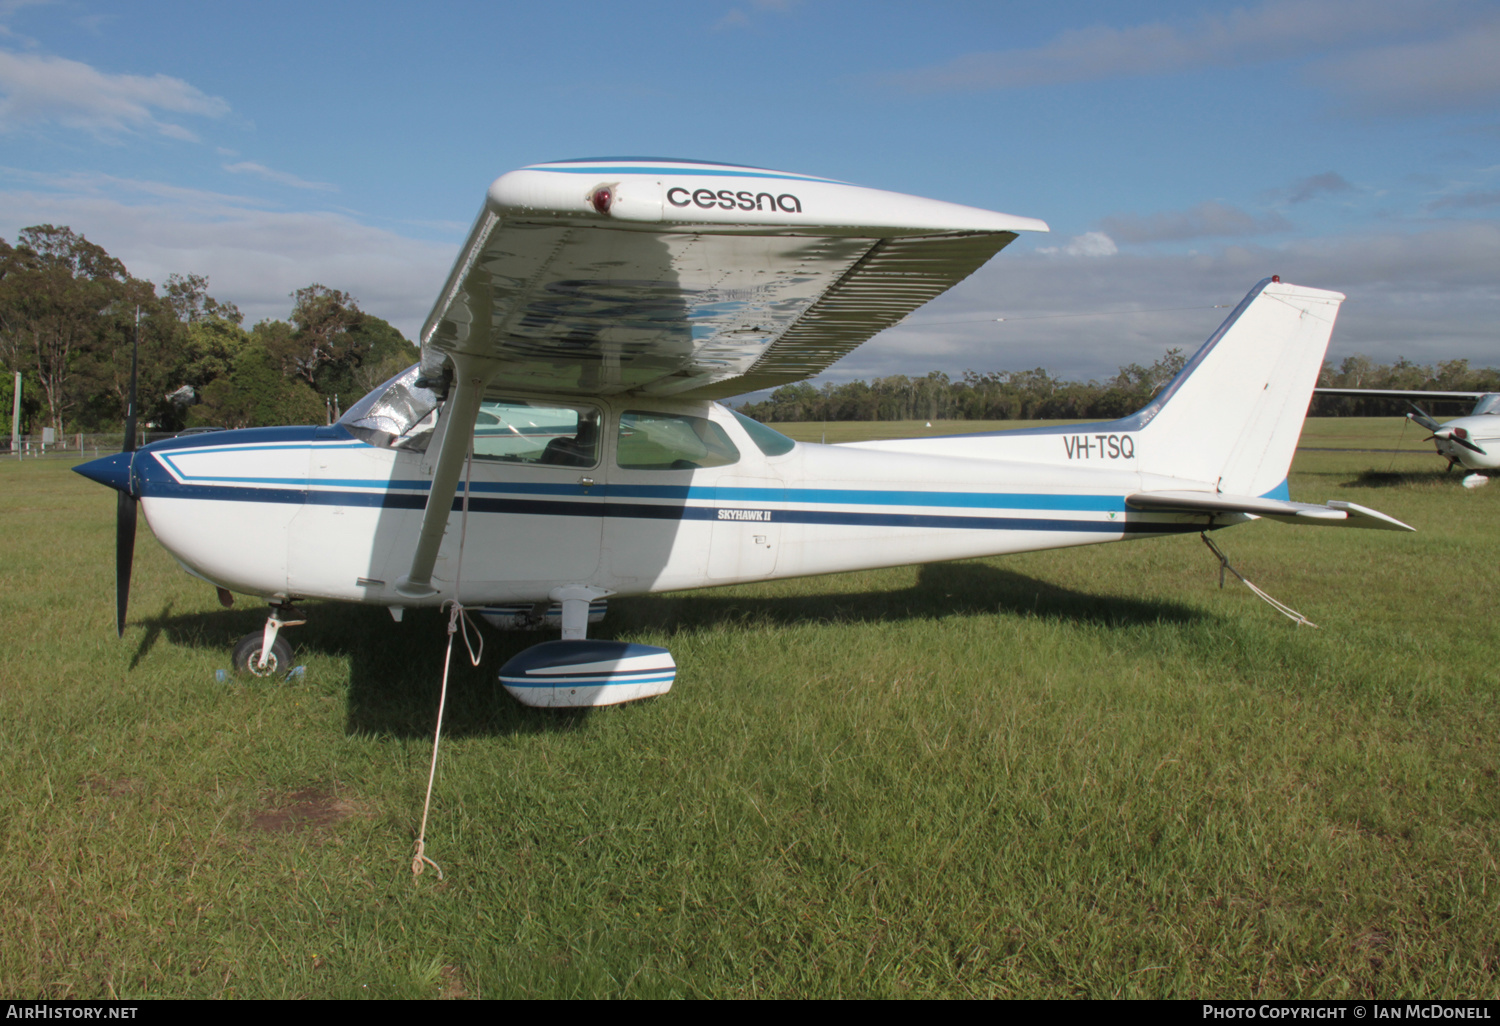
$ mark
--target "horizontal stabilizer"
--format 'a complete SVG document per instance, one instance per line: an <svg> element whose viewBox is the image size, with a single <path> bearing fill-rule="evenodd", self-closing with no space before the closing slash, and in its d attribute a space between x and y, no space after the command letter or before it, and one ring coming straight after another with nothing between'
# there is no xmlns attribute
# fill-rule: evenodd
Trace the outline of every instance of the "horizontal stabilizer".
<svg viewBox="0 0 1500 1026"><path fill-rule="evenodd" d="M1127 496L1126 502L1130 507L1144 511L1198 514L1244 514L1292 523L1371 529L1410 531L1415 529L1381 513L1354 503L1331 500L1323 506L1262 497L1230 495L1205 491L1182 490L1138 492Z"/></svg>

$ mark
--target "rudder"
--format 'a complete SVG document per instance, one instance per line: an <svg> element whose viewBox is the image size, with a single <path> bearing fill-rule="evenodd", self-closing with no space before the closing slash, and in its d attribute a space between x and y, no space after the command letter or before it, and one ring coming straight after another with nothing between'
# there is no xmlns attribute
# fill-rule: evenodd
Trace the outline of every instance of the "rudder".
<svg viewBox="0 0 1500 1026"><path fill-rule="evenodd" d="M1159 396L1131 418L1145 435L1140 470L1144 473L1204 483L1228 494L1264 495L1285 481L1343 294L1298 286L1271 278L1258 283Z"/></svg>

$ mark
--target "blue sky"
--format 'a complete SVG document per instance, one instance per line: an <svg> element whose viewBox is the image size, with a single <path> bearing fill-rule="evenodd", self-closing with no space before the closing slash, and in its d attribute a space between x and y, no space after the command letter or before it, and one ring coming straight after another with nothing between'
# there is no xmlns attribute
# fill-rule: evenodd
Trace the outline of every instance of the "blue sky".
<svg viewBox="0 0 1500 1026"><path fill-rule="evenodd" d="M238 303L250 320L287 315L292 290L315 281L347 291L414 338L492 178L536 161L595 155L662 155L769 166L1046 219L1053 233L1021 239L963 285L847 357L830 377L1043 367L1067 377L1106 377L1125 361L1151 362L1170 346L1195 347L1253 284L1268 274L1349 294L1330 354L1500 364L1500 7L1490 2L1306 0L1247 3L895 3L794 0L534 4L260 3L249 5L0 0L0 238L36 223L69 224L158 284L174 271L209 274L212 295Z"/></svg>

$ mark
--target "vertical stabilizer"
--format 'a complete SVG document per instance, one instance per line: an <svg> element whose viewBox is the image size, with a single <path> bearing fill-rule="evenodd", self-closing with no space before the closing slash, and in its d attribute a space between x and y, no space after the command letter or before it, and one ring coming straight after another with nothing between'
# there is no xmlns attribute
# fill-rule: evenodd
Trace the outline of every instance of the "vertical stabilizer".
<svg viewBox="0 0 1500 1026"><path fill-rule="evenodd" d="M854 443L859 448L1092 469L1125 470L1156 480L1150 487L1208 490L1237 495L1262 496L1279 491L1285 480L1343 295L1335 292L1300 287L1269 278L1256 285L1171 382L1139 412L1112 422L1042 427L936 438Z"/></svg>
<svg viewBox="0 0 1500 1026"><path fill-rule="evenodd" d="M1267 279L1254 288L1160 395L1133 417L1150 443L1141 447L1141 472L1210 484L1225 494L1262 495L1279 486L1286 477L1343 295Z"/></svg>

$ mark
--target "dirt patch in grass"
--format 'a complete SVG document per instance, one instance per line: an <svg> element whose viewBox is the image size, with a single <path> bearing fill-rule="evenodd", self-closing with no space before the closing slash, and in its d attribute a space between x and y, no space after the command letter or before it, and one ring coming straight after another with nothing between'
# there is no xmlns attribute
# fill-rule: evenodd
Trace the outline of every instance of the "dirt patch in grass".
<svg viewBox="0 0 1500 1026"><path fill-rule="evenodd" d="M251 824L258 830L269 833L285 833L299 831L327 832L344 820L365 813L356 801L335 794L331 788L316 786L269 799L265 808L252 814Z"/></svg>
<svg viewBox="0 0 1500 1026"><path fill-rule="evenodd" d="M1353 940L1354 949L1367 957L1370 967L1377 972L1381 970L1394 948L1394 939L1381 929L1371 929Z"/></svg>
<svg viewBox="0 0 1500 1026"><path fill-rule="evenodd" d="M439 976L439 990L438 999L443 1000L460 1000L469 997L462 975L456 967L449 965L444 965L441 970Z"/></svg>
<svg viewBox="0 0 1500 1026"><path fill-rule="evenodd" d="M126 797L140 792L143 786L141 781L131 778L109 778L102 775L94 775L83 779L80 783L85 795L115 798Z"/></svg>

